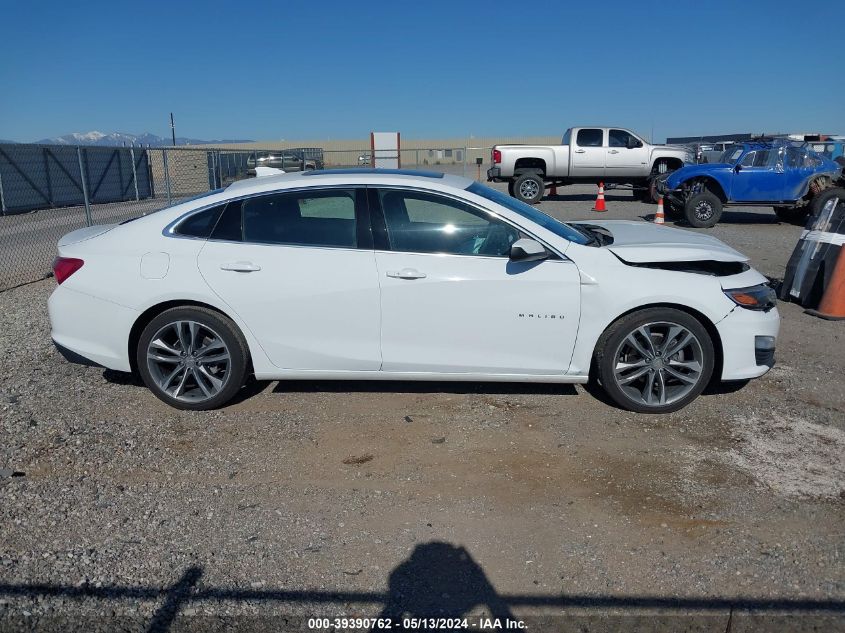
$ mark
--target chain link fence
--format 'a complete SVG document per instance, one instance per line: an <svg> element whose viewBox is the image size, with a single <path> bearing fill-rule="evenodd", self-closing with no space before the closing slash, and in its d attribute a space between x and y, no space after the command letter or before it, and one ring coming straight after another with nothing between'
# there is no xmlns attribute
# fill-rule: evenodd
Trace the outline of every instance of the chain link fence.
<svg viewBox="0 0 845 633"><path fill-rule="evenodd" d="M290 170L371 167L371 149L349 150L324 150L320 148L302 148L285 150L200 148L81 147L0 143L0 292L49 276L57 242L64 234L86 226L115 223L167 207L187 198L228 185L237 180L254 176L256 166L262 165ZM476 178L483 173L475 158L489 156L489 148L447 148L401 149L402 168L436 171Z"/></svg>

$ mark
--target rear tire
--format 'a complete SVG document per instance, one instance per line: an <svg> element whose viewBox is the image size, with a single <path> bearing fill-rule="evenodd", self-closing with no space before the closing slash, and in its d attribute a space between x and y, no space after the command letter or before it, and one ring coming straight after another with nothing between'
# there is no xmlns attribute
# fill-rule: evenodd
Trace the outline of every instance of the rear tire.
<svg viewBox="0 0 845 633"><path fill-rule="evenodd" d="M809 213L816 216L821 212L826 204L833 198L838 198L840 203L845 203L845 188L837 187L831 187L820 192L813 197L809 205Z"/></svg>
<svg viewBox="0 0 845 633"><path fill-rule="evenodd" d="M702 192L691 196L686 202L684 208L684 218L689 225L696 228L712 228L719 220L723 210L722 202L715 194L709 191L702 191Z"/></svg>
<svg viewBox="0 0 845 633"><path fill-rule="evenodd" d="M658 307L643 309L620 318L607 329L598 342L594 357L594 366L601 386L612 401L624 409L641 413L669 413L683 408L698 396L709 384L715 364L715 353L713 343L707 330L696 318L678 309Z"/></svg>
<svg viewBox="0 0 845 633"><path fill-rule="evenodd" d="M136 362L141 378L154 395L171 406L181 409L204 410L218 408L231 400L244 384L249 360L248 347L242 334L230 319L211 309L195 306L183 306L166 310L151 320L141 333L136 351Z"/></svg>
<svg viewBox="0 0 845 633"><path fill-rule="evenodd" d="M528 204L536 204L540 202L544 194L545 188L543 177L539 174L535 172L521 174L514 182L513 187L513 197Z"/></svg>

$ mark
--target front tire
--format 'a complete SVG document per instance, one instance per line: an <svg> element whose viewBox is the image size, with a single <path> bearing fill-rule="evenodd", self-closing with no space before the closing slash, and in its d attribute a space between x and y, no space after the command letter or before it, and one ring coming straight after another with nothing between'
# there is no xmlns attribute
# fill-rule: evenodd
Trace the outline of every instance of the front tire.
<svg viewBox="0 0 845 633"><path fill-rule="evenodd" d="M710 335L702 324L690 314L674 308L647 308L624 316L611 325L602 336L596 348L594 362L600 384L609 397L622 408L641 413L669 413L683 408L698 396L709 383L715 365L715 351Z"/></svg>
<svg viewBox="0 0 845 633"><path fill-rule="evenodd" d="M540 202L544 194L545 187L543 177L539 174L535 172L521 174L513 183L513 197L528 204L536 204Z"/></svg>
<svg viewBox="0 0 845 633"><path fill-rule="evenodd" d="M151 320L141 333L136 351L137 367L143 381L154 395L171 406L181 409L204 410L218 408L231 400L244 384L249 358L248 349L242 334L232 321L211 309L194 306L185 306L168 309Z"/></svg>
<svg viewBox="0 0 845 633"><path fill-rule="evenodd" d="M723 210L722 202L715 194L706 190L693 195L686 201L684 208L684 218L689 225L696 228L712 228L719 220Z"/></svg>

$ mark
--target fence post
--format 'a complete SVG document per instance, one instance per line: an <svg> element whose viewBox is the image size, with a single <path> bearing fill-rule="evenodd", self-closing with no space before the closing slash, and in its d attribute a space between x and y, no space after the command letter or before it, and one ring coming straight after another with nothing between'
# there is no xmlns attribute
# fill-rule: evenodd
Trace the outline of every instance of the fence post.
<svg viewBox="0 0 845 633"><path fill-rule="evenodd" d="M415 154L416 166L418 170L420 165L419 160L419 149L417 149L415 150Z"/></svg>
<svg viewBox="0 0 845 633"><path fill-rule="evenodd" d="M4 216L6 212L6 206L3 188L2 179L2 171L0 171L0 212L1 210Z"/></svg>
<svg viewBox="0 0 845 633"><path fill-rule="evenodd" d="M223 188L223 180L222 157L221 150L217 150L217 163L218 167L219 179L218 188Z"/></svg>
<svg viewBox="0 0 845 633"><path fill-rule="evenodd" d="M164 148L162 149L163 159L163 164L164 174L166 189L167 196L168 206L172 206L171 181L170 183L169 167L167 150Z"/></svg>
<svg viewBox="0 0 845 633"><path fill-rule="evenodd" d="M466 177L467 175L468 153L468 149L465 145L463 153L463 176Z"/></svg>
<svg viewBox="0 0 845 633"><path fill-rule="evenodd" d="M77 154L84 199L86 218L86 225L90 227L92 224L91 212L88 194L87 179L83 166L81 147L77 146Z"/></svg>
<svg viewBox="0 0 845 633"><path fill-rule="evenodd" d="M135 194L135 200L138 201L139 199L139 194L137 178L136 163L134 149L134 147L130 147L130 155L132 166L133 179Z"/></svg>

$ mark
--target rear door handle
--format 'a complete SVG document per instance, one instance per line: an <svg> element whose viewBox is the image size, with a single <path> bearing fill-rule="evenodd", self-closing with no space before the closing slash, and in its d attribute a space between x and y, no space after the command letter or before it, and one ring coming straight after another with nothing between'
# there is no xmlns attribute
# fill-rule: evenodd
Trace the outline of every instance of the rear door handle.
<svg viewBox="0 0 845 633"><path fill-rule="evenodd" d="M261 270L261 266L248 261L239 261L235 262L231 262L223 263L219 266L221 270L240 272L252 272Z"/></svg>
<svg viewBox="0 0 845 633"><path fill-rule="evenodd" d="M387 277L410 280L425 278L426 274L410 268L406 268L399 271L389 271L385 273Z"/></svg>
<svg viewBox="0 0 845 633"><path fill-rule="evenodd" d="M609 150L608 154L609 153L612 154L616 154L620 153L616 150Z"/></svg>
<svg viewBox="0 0 845 633"><path fill-rule="evenodd" d="M574 153L585 153L586 150L580 149L576 150L575 149Z"/></svg>

